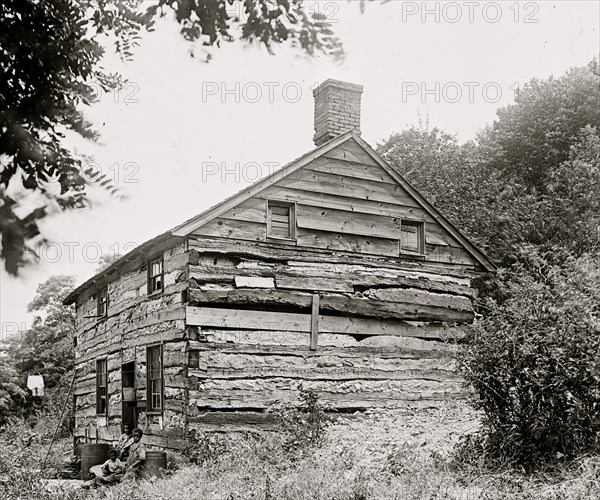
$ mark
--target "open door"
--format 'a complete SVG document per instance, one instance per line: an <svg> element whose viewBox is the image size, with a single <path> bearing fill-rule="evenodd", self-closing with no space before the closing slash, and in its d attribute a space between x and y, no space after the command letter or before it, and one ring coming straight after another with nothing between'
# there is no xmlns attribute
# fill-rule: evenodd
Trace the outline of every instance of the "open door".
<svg viewBox="0 0 600 500"><path fill-rule="evenodd" d="M137 402L135 384L135 362L132 361L127 363L122 364L122 371L121 375L122 385L122 429L125 425L129 425L131 430L137 426Z"/></svg>

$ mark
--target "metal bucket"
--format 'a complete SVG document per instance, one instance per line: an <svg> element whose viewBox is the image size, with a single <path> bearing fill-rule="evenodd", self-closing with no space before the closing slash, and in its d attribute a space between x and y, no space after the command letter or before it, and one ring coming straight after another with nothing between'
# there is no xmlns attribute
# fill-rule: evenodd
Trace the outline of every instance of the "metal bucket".
<svg viewBox="0 0 600 500"><path fill-rule="evenodd" d="M143 471L144 476L149 477L154 476L159 477L162 475L162 471L167 467L166 452L148 451L146 453L146 461L144 462Z"/></svg>
<svg viewBox="0 0 600 500"><path fill-rule="evenodd" d="M108 458L109 445L104 443L102 444L87 444L81 445L81 474L83 480L90 480L92 477L89 471L90 467L104 463Z"/></svg>

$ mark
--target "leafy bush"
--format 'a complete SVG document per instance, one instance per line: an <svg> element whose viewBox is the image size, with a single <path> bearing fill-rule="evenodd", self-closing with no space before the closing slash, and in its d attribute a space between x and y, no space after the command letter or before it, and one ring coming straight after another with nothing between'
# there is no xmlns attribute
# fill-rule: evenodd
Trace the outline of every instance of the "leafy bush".
<svg viewBox="0 0 600 500"><path fill-rule="evenodd" d="M467 337L460 361L467 381L476 388L478 395L474 401L476 408L483 410L482 433L477 444L488 462L503 462L533 468L553 460L572 457L581 453L598 450L600 434L600 311L598 300L600 293L600 254L564 259L555 252L542 253L534 247L524 245L513 268L499 273L500 290L495 299L488 299L485 305L490 313L486 319L474 325Z"/></svg>
<svg viewBox="0 0 600 500"><path fill-rule="evenodd" d="M293 453L302 451L312 447L320 447L323 443L326 436L327 427L332 419L327 413L328 406L322 402L317 391L303 386L300 389L300 404L296 406L288 405L280 405L272 411L275 417L285 435L284 448Z"/></svg>
<svg viewBox="0 0 600 500"><path fill-rule="evenodd" d="M205 465L216 462L219 458L227 452L229 448L226 437L222 434L210 433L198 433L194 428L188 435L188 443L183 454L189 458L191 463L199 465Z"/></svg>

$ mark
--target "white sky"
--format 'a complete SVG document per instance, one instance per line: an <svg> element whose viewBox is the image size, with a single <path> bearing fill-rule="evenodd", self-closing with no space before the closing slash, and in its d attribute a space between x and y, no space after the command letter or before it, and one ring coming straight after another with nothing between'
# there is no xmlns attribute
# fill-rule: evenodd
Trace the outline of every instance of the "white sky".
<svg viewBox="0 0 600 500"><path fill-rule="evenodd" d="M176 23L169 18L155 33L145 35L132 63L122 66L109 57L105 67L122 72L131 83L116 95L104 95L85 113L101 133L101 146L78 144L79 150L93 153L98 167L130 195L127 202L103 201L87 212L59 214L43 223L43 234L56 244L41 249L42 261L26 269L19 278L12 278L2 269L0 276L0 317L3 335L30 325L31 319L25 310L38 284L54 274L73 274L80 283L93 275L99 253L125 252L200 212L312 148L313 122L312 86L330 77L363 85L361 135L373 146L400 130L425 120L465 140L473 138L479 129L493 122L497 109L514 101L514 87L531 79L562 75L568 67L585 65L600 52L599 29L599 1L402 2L370 3L362 15L357 2L304 0L306 4L328 16L345 45L348 59L340 66L323 57L307 58L292 51L279 49L274 57L262 49L234 44L212 51L214 58L208 65L188 56L190 47L179 35Z"/></svg>

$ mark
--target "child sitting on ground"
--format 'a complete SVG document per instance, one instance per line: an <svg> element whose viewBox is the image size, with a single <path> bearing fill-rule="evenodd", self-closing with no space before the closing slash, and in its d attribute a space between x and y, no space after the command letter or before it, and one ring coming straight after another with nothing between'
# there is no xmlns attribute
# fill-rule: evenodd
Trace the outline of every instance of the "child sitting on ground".
<svg viewBox="0 0 600 500"><path fill-rule="evenodd" d="M97 476L96 479L97 483L102 484L112 484L120 481L123 475L125 466L123 462L118 457L118 451L112 447L108 453L109 459L104 462L101 467L102 476Z"/></svg>

